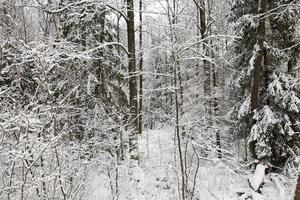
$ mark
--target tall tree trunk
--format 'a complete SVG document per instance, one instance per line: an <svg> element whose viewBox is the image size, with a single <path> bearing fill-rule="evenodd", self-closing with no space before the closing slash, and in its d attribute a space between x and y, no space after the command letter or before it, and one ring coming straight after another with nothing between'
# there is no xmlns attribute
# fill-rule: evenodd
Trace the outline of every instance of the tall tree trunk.
<svg viewBox="0 0 300 200"><path fill-rule="evenodd" d="M216 96L216 90L218 86L217 83L217 74L215 65L213 65L213 82L214 92L213 105L214 115L217 116L219 112L218 98ZM220 131L216 126L215 132L216 138L217 154L218 158L221 159L222 157L221 142ZM217 121L215 119L215 125L217 125Z"/></svg>
<svg viewBox="0 0 300 200"><path fill-rule="evenodd" d="M139 16L140 22L139 39L140 57L139 69L140 73L139 78L139 134L142 134L143 125L142 118L142 111L143 105L142 107L143 101L143 77L142 73L143 69L143 23L142 9L143 1L141 0L139 2Z"/></svg>
<svg viewBox="0 0 300 200"><path fill-rule="evenodd" d="M261 78L263 62L264 54L265 29L265 20L266 20L265 16L267 9L267 4L266 0L259 0L259 5L258 12L260 16L259 15L259 20L257 28L257 41L256 46L257 50L256 52L254 61L253 66L254 67L253 72L252 82L251 89L251 95L250 100L251 108L252 112L259 107L259 93ZM253 158L257 158L256 152L255 151L256 141L251 141L249 145L249 148Z"/></svg>
<svg viewBox="0 0 300 200"><path fill-rule="evenodd" d="M110 101L108 97L107 81L106 74L106 67L104 61L104 54L103 50L100 50L99 55L99 56L101 59L95 61L95 64L98 65L97 72L97 78L98 76L100 81L99 88L99 96L103 98L104 102L108 105L109 101ZM99 23L101 27L101 31L99 36L99 40L102 45L104 43L105 33L105 24L106 12L103 11L97 22L98 23Z"/></svg>
<svg viewBox="0 0 300 200"><path fill-rule="evenodd" d="M258 12L260 16L259 15L259 20L257 30L257 43L256 45L258 49L257 50L254 61L253 66L254 66L252 82L251 91L251 109L252 111L258 108L259 102L259 92L261 77L262 66L264 46L265 36L265 16L267 4L266 0L260 0L259 3L259 8Z"/></svg>
<svg viewBox="0 0 300 200"><path fill-rule="evenodd" d="M211 117L212 113L211 96L212 98L211 89L211 64L208 60L204 59L203 61L203 65L204 79L203 86L205 102L205 113L207 117L208 121L208 131L213 126ZM206 1L204 0L199 0L198 4L200 21L199 27L200 29L201 39L203 39L207 38L208 31L206 21L207 23L206 8ZM204 40L202 46L205 57L210 57L210 50L207 48L208 42L207 40Z"/></svg>
<svg viewBox="0 0 300 200"><path fill-rule="evenodd" d="M206 113L208 116L208 125L212 127L213 123L211 117L212 113L217 114L218 112L218 100L214 93L213 103L212 100L212 85L213 83L213 88L217 88L216 69L213 63L211 63L208 61L204 59L203 64L204 78L204 82L203 86L206 104ZM207 23L207 19L209 19L210 11L211 7L209 3L207 6L208 10L208 16L206 16L206 4L205 0L194 0L195 5L196 4L198 12L197 13L197 21L198 31L197 35L201 35L201 39L205 39L207 37L208 33ZM217 128L215 132L216 140L217 152L218 158L222 158L221 145L221 141L220 132ZM203 41L203 50L206 57L213 57L213 51L208 49L207 47L208 43L208 41Z"/></svg>
<svg viewBox="0 0 300 200"><path fill-rule="evenodd" d="M130 121L132 129L130 135L129 134L130 155L131 159L135 160L139 160L138 149L138 139L137 135L139 130L138 119L138 110L137 87L137 75L136 70L135 47L135 40L134 17L134 1L132 0L127 0L127 15L128 19L127 24L128 49L129 54L128 55L129 80L129 92L130 114Z"/></svg>
<svg viewBox="0 0 300 200"><path fill-rule="evenodd" d="M206 114L211 115L211 68L210 63L206 60L204 59L203 63L204 77L204 84L203 86L206 103ZM205 0L200 0L199 5L200 26L201 39L205 39L207 37L207 33L206 16L205 7L206 5ZM203 41L203 49L205 56L209 57L209 51L207 48L208 43L207 41Z"/></svg>
<svg viewBox="0 0 300 200"><path fill-rule="evenodd" d="M178 189L182 191L179 193L179 199L186 200L188 196L187 183L186 159L184 151L184 127L180 125L180 119L183 114L183 94L182 79L180 65L177 54L176 52L172 50L173 68L174 77L175 95L175 99L174 97L175 103L175 136L174 145L177 145L179 155L180 168L181 184L178 184ZM167 0L168 8L168 15L171 33L171 43L174 44L177 42L176 33L175 27L177 23L177 1L173 0L171 1ZM175 162L176 160L176 153L175 155ZM177 144L176 144L175 140L177 140Z"/></svg>
<svg viewBox="0 0 300 200"><path fill-rule="evenodd" d="M186 168L184 160L184 156L183 154L181 138L179 121L180 117L180 92L178 88L180 87L178 81L178 74L176 66L175 65L174 72L175 90L175 98L176 124L176 131L175 129L176 135L177 143L179 154L180 163L181 171L181 198L184 200L186 199L187 188L186 181Z"/></svg>

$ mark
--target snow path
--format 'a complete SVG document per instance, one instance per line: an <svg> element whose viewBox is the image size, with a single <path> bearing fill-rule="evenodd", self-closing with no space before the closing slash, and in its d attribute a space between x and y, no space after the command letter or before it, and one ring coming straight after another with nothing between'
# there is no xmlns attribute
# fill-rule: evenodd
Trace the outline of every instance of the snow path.
<svg viewBox="0 0 300 200"><path fill-rule="evenodd" d="M128 199L133 200L173 200L178 199L176 174L176 168L174 165L174 148L173 139L174 129L168 128L167 129L157 130L150 130L144 133L139 139L140 161L140 167L135 167L131 176L134 180L130 180L129 176L128 165L120 166L120 179L119 183L120 187L120 194L119 199L122 200ZM88 200L109 200L113 199L111 195L109 181L108 177L106 175L97 173L95 169L91 175L93 180L91 183L92 186L87 193L91 193L88 198Z"/></svg>
<svg viewBox="0 0 300 200"><path fill-rule="evenodd" d="M175 171L179 168L174 163L174 129L168 128L169 129L155 130L151 130L145 133L140 140L139 147L142 151L141 152L141 168L143 168L146 176L144 180L140 184L144 199L159 199L172 200L178 198L177 172Z"/></svg>
<svg viewBox="0 0 300 200"><path fill-rule="evenodd" d="M139 139L140 159L140 166L136 167L132 169L133 173L129 177L130 171L127 163L119 167L119 190L120 191L119 200L178 200L178 181L179 167L174 161L174 151L177 150L174 146L174 128L165 128L160 130L153 130L145 131ZM193 198L196 200L237 200L237 195L235 194L236 188L248 188L247 177L236 174L219 163L221 162L212 162L201 160L196 187L199 190L194 193L199 198ZM86 200L113 200L110 188L109 180L107 175L94 172L92 172L92 180L88 193L91 194ZM263 190L264 196L264 200L289 200L280 198L280 192L274 187L274 183L267 180Z"/></svg>

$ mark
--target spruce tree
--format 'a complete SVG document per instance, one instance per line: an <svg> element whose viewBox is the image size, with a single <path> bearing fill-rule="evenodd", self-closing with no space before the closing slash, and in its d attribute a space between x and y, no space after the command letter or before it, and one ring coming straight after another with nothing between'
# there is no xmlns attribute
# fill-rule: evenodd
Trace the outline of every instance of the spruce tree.
<svg viewBox="0 0 300 200"><path fill-rule="evenodd" d="M298 58L299 50L299 38L297 38L296 26L299 15L299 11L296 6L292 6L292 1L272 1L268 0L266 8L268 12L259 13L258 3L262 1L235 1L232 7L232 12L230 20L234 23L236 33L241 37L234 43L234 53L238 56L234 64L237 72L234 76L235 82L231 82L235 88L235 92L239 92L238 104L235 108L236 117L238 120L234 130L236 134L245 136L248 141L248 146L253 158L263 161L270 162L277 166L282 165L295 153L299 151L300 104L299 80L295 79L291 73L291 69L295 66ZM260 50L262 69L257 75L258 93L257 106L251 109L250 89L253 89L252 77L254 76L255 66L257 59L257 55ZM262 38L259 34L259 28L261 16L263 16L265 23L264 27L265 29L264 37L259 46L257 45L257 41ZM242 6L245 9L238 9Z"/></svg>

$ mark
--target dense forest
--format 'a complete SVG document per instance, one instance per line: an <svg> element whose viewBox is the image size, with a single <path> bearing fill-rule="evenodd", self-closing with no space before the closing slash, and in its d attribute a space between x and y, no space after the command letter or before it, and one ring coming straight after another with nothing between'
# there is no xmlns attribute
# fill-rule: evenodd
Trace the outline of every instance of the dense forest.
<svg viewBox="0 0 300 200"><path fill-rule="evenodd" d="M300 200L300 8L300 0L0 0L0 200L176 200Z"/></svg>

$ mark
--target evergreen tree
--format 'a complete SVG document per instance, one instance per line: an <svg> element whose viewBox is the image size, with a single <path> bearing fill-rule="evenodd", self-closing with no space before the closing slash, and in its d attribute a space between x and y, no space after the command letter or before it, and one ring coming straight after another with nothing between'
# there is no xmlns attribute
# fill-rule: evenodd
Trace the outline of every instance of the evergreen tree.
<svg viewBox="0 0 300 200"><path fill-rule="evenodd" d="M270 12L258 13L258 1L235 1L232 7L232 13L230 19L234 23L236 32L241 38L236 41L234 45L234 53L238 56L235 62L237 72L234 76L237 81L231 83L235 86L235 91L241 94L237 100L241 102L236 108L236 115L238 122L234 130L237 135L247 136L249 150L254 158L270 162L275 165L282 165L293 153L297 153L299 148L299 108L300 104L299 81L290 75L291 68L296 65L299 52L299 39L296 32L297 16L299 16L299 11L296 6L289 5L293 1L267 1L267 9ZM260 50L261 54L262 70L255 75L259 77L254 84L258 84L258 93L257 106L253 107L250 100L250 89L254 87L252 80L255 72L255 65L257 61L257 55ZM265 21L265 30L264 37L260 47L256 45L258 40L262 38L258 32L261 15ZM242 6L245 9L238 9Z"/></svg>

